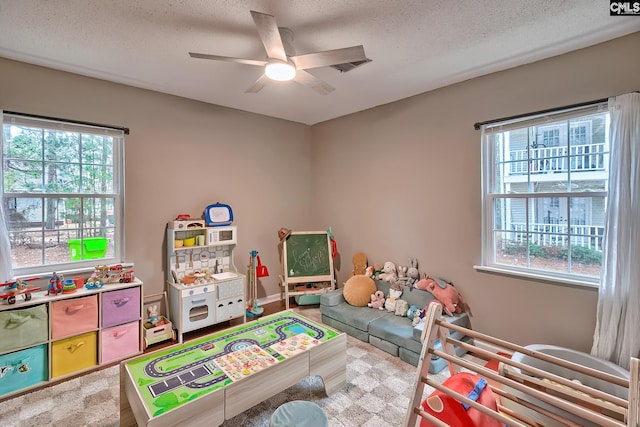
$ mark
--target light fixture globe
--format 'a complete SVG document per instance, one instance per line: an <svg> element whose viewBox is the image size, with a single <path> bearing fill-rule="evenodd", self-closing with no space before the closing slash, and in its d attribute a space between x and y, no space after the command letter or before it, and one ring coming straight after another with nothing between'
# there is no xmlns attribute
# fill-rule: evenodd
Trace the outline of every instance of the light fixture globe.
<svg viewBox="0 0 640 427"><path fill-rule="evenodd" d="M272 80L281 81L287 81L291 80L295 77L296 73L295 67L291 64L287 62L280 61L271 59L265 68L265 75Z"/></svg>

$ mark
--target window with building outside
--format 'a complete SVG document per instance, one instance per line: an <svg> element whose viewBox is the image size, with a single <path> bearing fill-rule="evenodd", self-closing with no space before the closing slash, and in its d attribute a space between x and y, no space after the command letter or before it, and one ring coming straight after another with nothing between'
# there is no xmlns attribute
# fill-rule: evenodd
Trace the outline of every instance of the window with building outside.
<svg viewBox="0 0 640 427"><path fill-rule="evenodd" d="M91 267L122 260L122 233L123 201L122 180L124 135L120 130L35 118L19 115L3 114L2 120L2 201L7 221L14 275L18 276Z"/></svg>
<svg viewBox="0 0 640 427"><path fill-rule="evenodd" d="M483 126L483 266L514 273L531 274L566 280L597 283L600 275L609 169L609 115L606 103L588 107Z"/></svg>

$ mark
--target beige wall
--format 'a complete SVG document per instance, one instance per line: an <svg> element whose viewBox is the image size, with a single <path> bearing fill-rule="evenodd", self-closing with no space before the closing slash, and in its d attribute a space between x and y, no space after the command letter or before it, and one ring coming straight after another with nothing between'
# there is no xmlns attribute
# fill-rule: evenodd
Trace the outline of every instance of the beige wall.
<svg viewBox="0 0 640 427"><path fill-rule="evenodd" d="M313 212L317 227L331 224L341 253L339 280L344 282L352 268L351 256L358 251L364 251L372 263L390 261L406 265L410 256L418 258L419 271L453 280L473 311L472 326L476 329L524 344L537 342L564 345L585 351L590 349L595 325L596 291L478 272L472 266L481 262L481 217L480 133L472 127L476 122L593 100L640 89L640 32L621 39L547 60L479 78L317 125L312 127Z"/></svg>
<svg viewBox="0 0 640 427"><path fill-rule="evenodd" d="M594 327L597 292L476 272L471 266L480 262L480 141L474 122L596 99L640 89L640 32L621 39L559 57L469 81L311 127L7 60L0 59L0 109L125 126L132 130L126 141L126 260L135 262L137 275L145 281L145 295L162 292L164 274L164 232L166 222L183 211L197 217L205 205L218 201L233 205L240 239L235 259L237 268L245 270L250 249L258 249L272 276L262 280L258 296L276 296L279 265L276 231L282 226L297 229L322 229L332 226L340 250L339 281L345 281L351 269L351 256L363 250L373 262L393 261L400 263L417 256L421 271L453 280L473 308L473 328L522 343L547 342L588 351Z"/></svg>
<svg viewBox="0 0 640 427"><path fill-rule="evenodd" d="M165 241L165 223L180 213L188 213L198 218L206 205L217 202L227 203L233 206L239 241L235 257L236 268L246 272L250 250L257 249L272 274L260 282L259 297L278 294L278 273L277 230L283 225L304 228L310 209L310 128L304 125L79 76L7 60L0 59L0 109L130 127L130 135L126 137L126 260L134 262L136 273L144 282L145 295L162 292L164 283Z"/></svg>

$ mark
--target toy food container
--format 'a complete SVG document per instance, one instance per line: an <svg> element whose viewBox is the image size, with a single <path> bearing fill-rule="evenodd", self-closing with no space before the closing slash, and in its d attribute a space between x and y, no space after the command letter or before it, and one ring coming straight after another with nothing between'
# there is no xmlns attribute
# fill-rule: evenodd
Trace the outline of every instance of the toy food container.
<svg viewBox="0 0 640 427"><path fill-rule="evenodd" d="M187 247L194 246L195 242L195 238L193 237L189 238L185 238L183 242L185 247Z"/></svg>
<svg viewBox="0 0 640 427"><path fill-rule="evenodd" d="M183 247L183 243L184 243L182 239L175 239L174 242L174 247L177 248Z"/></svg>

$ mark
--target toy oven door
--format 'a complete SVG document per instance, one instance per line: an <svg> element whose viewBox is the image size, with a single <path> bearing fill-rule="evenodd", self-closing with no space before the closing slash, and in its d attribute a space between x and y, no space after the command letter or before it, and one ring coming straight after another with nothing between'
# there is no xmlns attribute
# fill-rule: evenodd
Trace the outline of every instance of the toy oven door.
<svg viewBox="0 0 640 427"><path fill-rule="evenodd" d="M182 300L182 332L186 332L194 330L214 324L216 315L215 286L205 287L200 289L194 288L189 291L194 291L191 295L185 296Z"/></svg>

